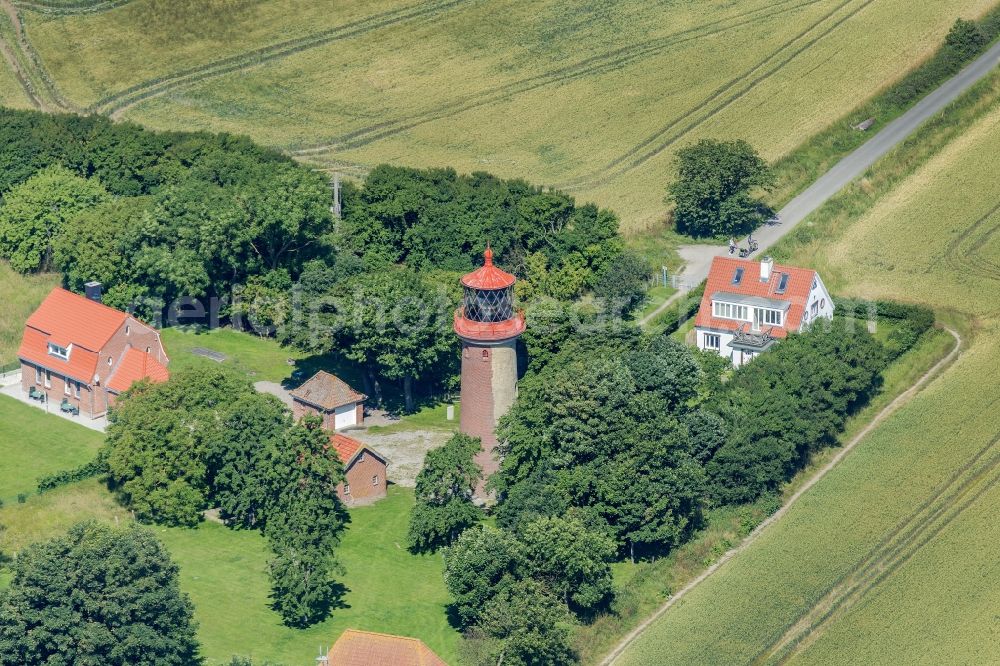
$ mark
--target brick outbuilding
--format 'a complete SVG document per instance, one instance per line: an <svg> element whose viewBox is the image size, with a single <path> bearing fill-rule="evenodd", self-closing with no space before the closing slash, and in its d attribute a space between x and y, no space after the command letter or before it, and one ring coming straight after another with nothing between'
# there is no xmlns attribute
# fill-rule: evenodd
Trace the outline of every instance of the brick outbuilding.
<svg viewBox="0 0 1000 666"><path fill-rule="evenodd" d="M362 442L335 432L330 438L331 446L335 449L344 465L346 480L337 486L337 494L346 505L358 505L372 503L386 496L387 488L387 470L388 460L382 455Z"/></svg>
<svg viewBox="0 0 1000 666"><path fill-rule="evenodd" d="M324 429L337 430L363 424L365 395L356 391L346 383L334 375L324 371L320 371L299 387L289 392L293 402L293 414L297 420L307 414L313 414L322 418Z"/></svg>

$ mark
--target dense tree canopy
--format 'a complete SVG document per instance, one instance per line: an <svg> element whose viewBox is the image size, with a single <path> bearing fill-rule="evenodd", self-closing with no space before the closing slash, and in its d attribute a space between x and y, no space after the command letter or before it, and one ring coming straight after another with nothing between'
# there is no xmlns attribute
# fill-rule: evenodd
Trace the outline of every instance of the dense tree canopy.
<svg viewBox="0 0 1000 666"><path fill-rule="evenodd" d="M881 385L881 374L886 364L885 349L868 332L857 332L836 320L831 324L814 325L806 334L791 336L773 349L736 371L717 403L717 408L730 425L730 436L708 463L707 468L712 480L712 493L724 502L741 502L751 500L766 491L775 489L808 461L810 454L834 443L847 417L869 401Z"/></svg>
<svg viewBox="0 0 1000 666"><path fill-rule="evenodd" d="M765 222L772 212L759 201L752 198L751 191L756 188L766 188L772 183L772 175L767 164L746 141L719 141L705 139L682 149L677 152L678 173L668 189L668 199L675 204L674 219L679 232L698 237L740 235L751 231Z"/></svg>
<svg viewBox="0 0 1000 666"><path fill-rule="evenodd" d="M621 338L617 347L606 338L601 338L602 356L589 355L586 341L569 344L536 374L530 372L521 383L517 403L501 421L498 431L503 457L501 471L492 481L501 494L497 520L518 529L522 523L540 515L557 515L570 505L596 512L621 549L645 548L660 549L676 545L699 520L704 473L692 456L690 439L679 418L698 381L698 368L685 348L668 341ZM637 372L633 373L628 361L635 361Z"/></svg>
<svg viewBox="0 0 1000 666"><path fill-rule="evenodd" d="M115 528L90 522L73 526L66 535L26 547L15 560L10 587L0 592L0 664L73 664L99 666L190 666L201 663L196 642L192 603L179 589L178 570L163 547L149 530L137 527Z"/></svg>
<svg viewBox="0 0 1000 666"><path fill-rule="evenodd" d="M177 371L168 382L156 385L138 384L121 397L120 403L111 413L107 440L103 454L107 462L109 482L122 503L135 511L138 517L173 525L194 525L199 521L201 511L207 508L212 474L208 464L214 443L222 438L222 424L228 420L219 414L230 411L232 405L246 405L247 400L266 402L270 399L258 395L249 382L221 368Z"/></svg>
<svg viewBox="0 0 1000 666"><path fill-rule="evenodd" d="M506 664L517 666L562 666L576 663L576 656L570 643L570 632L573 622L565 606L540 582L524 579L500 590L485 606L474 636L481 636L483 641L474 663L483 665Z"/></svg>
<svg viewBox="0 0 1000 666"><path fill-rule="evenodd" d="M417 477L415 490L416 502L411 515L408 538L411 549L417 551L431 551L451 543L464 530L482 519L481 510L473 503L472 497L483 473L473 459L481 445L479 439L460 433L450 438L444 445L428 452L422 468Z"/></svg>
<svg viewBox="0 0 1000 666"><path fill-rule="evenodd" d="M465 530L445 552L445 583L453 599L451 609L460 627L464 629L476 624L487 601L501 589L516 581L521 574L521 545L514 535L508 531L481 524Z"/></svg>
<svg viewBox="0 0 1000 666"><path fill-rule="evenodd" d="M59 166L53 166L39 172L4 195L3 205L0 209L0 256L8 259L12 268L21 272L49 271L53 268L53 246L69 219L79 212L108 200L110 196L98 180L82 178Z"/></svg>
<svg viewBox="0 0 1000 666"><path fill-rule="evenodd" d="M344 478L342 463L329 445L329 436L318 417L307 417L285 431L284 440L270 464L272 468L265 471L274 478L264 531L276 555L270 564L273 607L280 612L287 625L305 628L325 618L339 597L342 586L333 578L341 569L334 554L348 519L336 493L336 487Z"/></svg>
<svg viewBox="0 0 1000 666"><path fill-rule="evenodd" d="M119 404L112 410L108 438L100 457L105 461L109 484L122 502L143 518L171 525L193 525L201 520L203 510L216 505L232 527L262 529L276 555L269 565L272 587L272 604L290 626L306 626L324 619L343 590L334 578L339 569L335 553L348 519L335 490L343 478L343 467L318 419L310 416L294 424L288 409L273 396L256 392L249 381L222 366L176 371L167 382L155 385L139 384L121 396Z"/></svg>

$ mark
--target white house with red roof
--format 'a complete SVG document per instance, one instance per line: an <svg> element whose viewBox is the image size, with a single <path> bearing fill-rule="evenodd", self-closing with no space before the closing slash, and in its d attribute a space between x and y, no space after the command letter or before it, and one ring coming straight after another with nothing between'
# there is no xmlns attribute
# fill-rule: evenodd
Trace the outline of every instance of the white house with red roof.
<svg viewBox="0 0 1000 666"><path fill-rule="evenodd" d="M818 318L833 318L834 303L818 273L814 270L776 264L768 256L759 262L727 257L716 257L713 261L695 323L696 341L698 349L714 351L730 359L737 368L791 333L800 332Z"/></svg>
<svg viewBox="0 0 1000 666"><path fill-rule="evenodd" d="M160 383L170 377L166 366L169 361L157 330L133 316L100 303L100 285L92 282L88 287L89 298L55 287L27 321L18 354L22 371L22 391L31 398L61 405L62 410L97 418L104 415L118 396L141 378Z"/></svg>

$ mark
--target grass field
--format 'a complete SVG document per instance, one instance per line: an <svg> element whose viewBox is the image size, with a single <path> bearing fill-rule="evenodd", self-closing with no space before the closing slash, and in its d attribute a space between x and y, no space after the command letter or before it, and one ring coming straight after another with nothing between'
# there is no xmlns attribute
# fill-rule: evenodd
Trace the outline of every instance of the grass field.
<svg viewBox="0 0 1000 666"><path fill-rule="evenodd" d="M1000 377L1000 331L995 297L1000 279L1000 218L995 178L996 156L1000 150L1000 78L999 74L980 87L970 99L877 165L868 176L821 212L779 252L784 259L819 267L831 289L838 293L921 302L934 306L945 321L960 330L965 348L956 362L864 441L747 550L734 558L652 625L616 664L806 663L813 664L988 663L1000 652L995 602L1000 592L1000 555L994 545L1000 537L1000 525L990 518L1000 498L1000 423L995 386Z"/></svg>
<svg viewBox="0 0 1000 666"><path fill-rule="evenodd" d="M56 274L31 275L23 276L12 270L5 261L0 260L0 291L3 295L3 300L0 306L0 366L14 361L23 333L25 320L41 302L49 291L60 283Z"/></svg>
<svg viewBox="0 0 1000 666"><path fill-rule="evenodd" d="M388 498L373 506L351 509L352 522L338 553L346 572L341 579L348 587L343 608L336 609L330 619L305 631L283 627L277 614L268 609L266 563L269 556L265 540L256 532L232 530L211 522L194 529L153 527L181 569L181 587L195 602L199 638L208 664L224 664L234 653L289 666L312 663L319 645L331 645L346 627L419 637L450 663L454 663L459 636L447 623L444 606L449 599L442 580L442 559L438 556L412 556L403 546L413 491L391 486ZM8 504L0 509L0 551L11 554L28 544L61 533L77 521L87 519L125 522L131 518L95 479L29 498L25 504ZM5 584L7 574L0 568L0 584Z"/></svg>
<svg viewBox="0 0 1000 666"><path fill-rule="evenodd" d="M255 381L263 380L281 382L289 378L296 367L288 363L289 359L297 362L307 356L295 349L282 347L277 341L226 328L207 330L188 330L177 328L166 328L161 331L161 338L170 359L170 368L175 371L192 367L209 367L217 362L193 353L192 349L204 349L224 354L226 358L222 363L248 375Z"/></svg>
<svg viewBox="0 0 1000 666"><path fill-rule="evenodd" d="M18 81L2 54L0 54L0 106L4 106L14 108L31 108L31 104L24 91L22 86Z"/></svg>
<svg viewBox="0 0 1000 666"><path fill-rule="evenodd" d="M73 468L91 461L104 439L101 433L87 429L55 415L46 414L40 409L26 406L7 396L0 396L0 485L0 499L5 503L14 502L18 494L35 492L37 478L59 471Z"/></svg>
<svg viewBox="0 0 1000 666"><path fill-rule="evenodd" d="M135 0L104 11L58 15L21 8L30 41L63 96L75 104L165 128L203 128L244 133L271 145L292 149L310 163L356 175L377 162L454 166L463 171L482 169L558 186L618 210L628 231L640 231L659 223L673 150L684 143L704 136L751 138L768 158L780 157L904 73L936 47L956 17L979 15L993 0L798 0L691 3L608 2L443 0L339 2L336 10L307 0L182 0Z"/></svg>

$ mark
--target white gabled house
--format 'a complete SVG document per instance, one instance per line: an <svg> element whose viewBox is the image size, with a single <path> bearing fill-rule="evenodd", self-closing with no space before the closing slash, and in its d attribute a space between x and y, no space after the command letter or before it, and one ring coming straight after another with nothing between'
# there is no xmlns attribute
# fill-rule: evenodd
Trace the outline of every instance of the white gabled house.
<svg viewBox="0 0 1000 666"><path fill-rule="evenodd" d="M833 301L817 272L813 270L774 264L772 258L766 257L760 262L726 257L716 257L713 261L695 324L697 348L712 351L730 359L737 368L791 333L800 332L817 318L832 318L834 310Z"/></svg>

